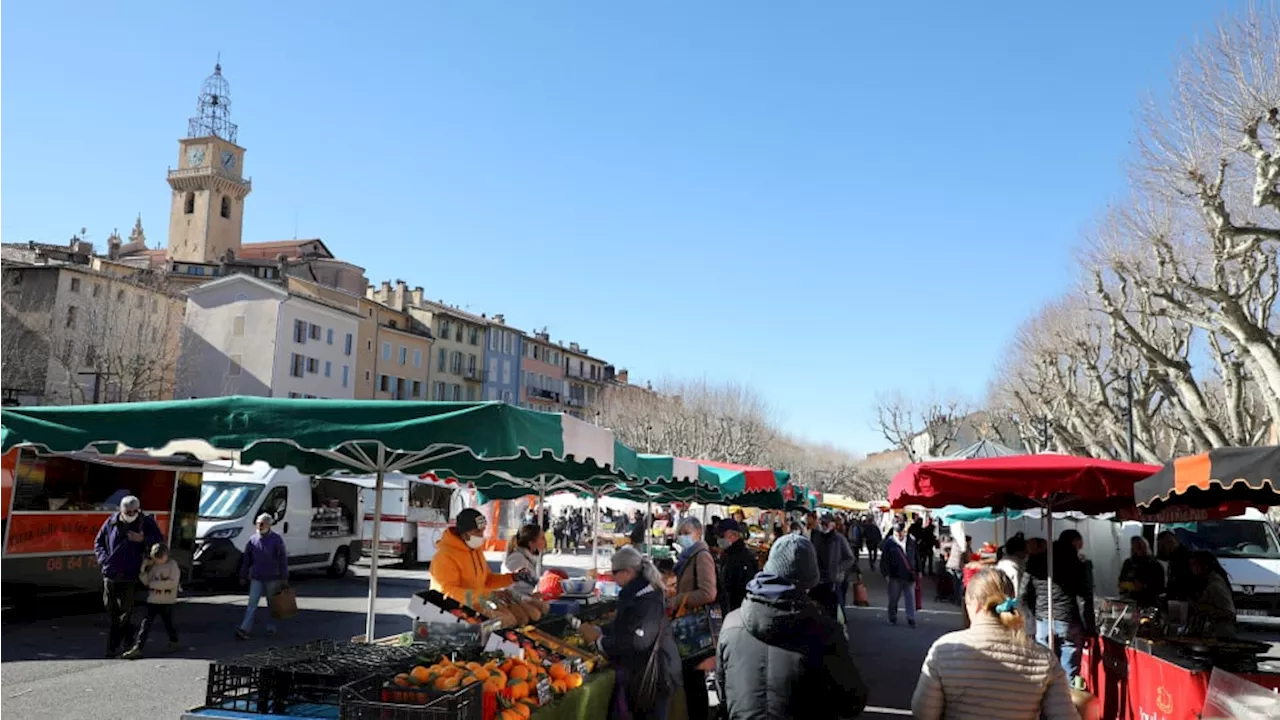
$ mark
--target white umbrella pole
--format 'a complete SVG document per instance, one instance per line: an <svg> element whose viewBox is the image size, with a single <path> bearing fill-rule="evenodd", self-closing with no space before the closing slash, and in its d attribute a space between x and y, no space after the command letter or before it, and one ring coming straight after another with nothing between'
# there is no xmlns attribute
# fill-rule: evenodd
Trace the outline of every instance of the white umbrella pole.
<svg viewBox="0 0 1280 720"><path fill-rule="evenodd" d="M596 570L598 563L599 517L599 493L593 493L593 529L592 552L592 558L591 569Z"/></svg>
<svg viewBox="0 0 1280 720"><path fill-rule="evenodd" d="M371 563L369 579L369 591L366 622L365 643L372 643L375 639L374 635L375 631L378 566L378 551L380 538L384 482L384 471L380 469L376 472L375 493L375 502L371 546L373 550L371 554Z"/></svg>
<svg viewBox="0 0 1280 720"><path fill-rule="evenodd" d="M535 522L545 540L546 528L543 527L543 516L545 504L545 493L546 487L545 476L539 477L539 496ZM539 553L536 560L535 566L537 575L541 578L542 570L543 554Z"/></svg>
<svg viewBox="0 0 1280 720"><path fill-rule="evenodd" d="M1046 506L1046 511L1049 545L1047 595L1048 608L1047 619L1049 630L1050 648L1055 648L1055 637L1053 617L1053 587L1055 543L1053 541L1053 519L1051 506Z"/></svg>

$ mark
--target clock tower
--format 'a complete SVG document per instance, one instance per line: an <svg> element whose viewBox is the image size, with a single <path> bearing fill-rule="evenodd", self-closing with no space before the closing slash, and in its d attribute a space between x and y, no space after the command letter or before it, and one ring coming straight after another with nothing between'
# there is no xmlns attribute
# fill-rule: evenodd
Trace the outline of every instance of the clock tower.
<svg viewBox="0 0 1280 720"><path fill-rule="evenodd" d="M229 86L217 64L212 75L205 80L198 102L197 114L189 120L187 136L180 140L178 167L168 171L168 182L172 190L171 209L167 254L169 260L190 263L215 263L229 250L237 251L241 248L244 201L251 190L251 181L242 174L244 149L237 145L237 126L230 121Z"/></svg>

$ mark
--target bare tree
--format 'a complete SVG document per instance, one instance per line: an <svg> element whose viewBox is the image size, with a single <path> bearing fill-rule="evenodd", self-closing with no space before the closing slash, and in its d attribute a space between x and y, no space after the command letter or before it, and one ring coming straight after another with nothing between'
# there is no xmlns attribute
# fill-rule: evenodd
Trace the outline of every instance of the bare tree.
<svg viewBox="0 0 1280 720"><path fill-rule="evenodd" d="M898 391L878 397L876 405L877 428L892 446L905 452L912 462L942 456L955 449L954 445L969 411L968 404L955 398L941 399L934 397L921 400L908 398Z"/></svg>

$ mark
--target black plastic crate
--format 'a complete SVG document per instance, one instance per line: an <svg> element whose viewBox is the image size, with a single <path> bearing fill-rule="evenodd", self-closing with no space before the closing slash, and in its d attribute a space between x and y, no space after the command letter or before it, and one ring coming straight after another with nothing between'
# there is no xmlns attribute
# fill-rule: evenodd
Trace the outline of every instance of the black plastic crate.
<svg viewBox="0 0 1280 720"><path fill-rule="evenodd" d="M269 693L263 691L269 688L268 668L250 665L210 663L207 682L206 705L234 711L254 713L271 713Z"/></svg>
<svg viewBox="0 0 1280 720"><path fill-rule="evenodd" d="M355 682L343 687L340 694L339 715L340 720L483 720L483 683L474 683L469 686L450 693L437 696L425 689L415 688L385 687L388 678L379 676Z"/></svg>

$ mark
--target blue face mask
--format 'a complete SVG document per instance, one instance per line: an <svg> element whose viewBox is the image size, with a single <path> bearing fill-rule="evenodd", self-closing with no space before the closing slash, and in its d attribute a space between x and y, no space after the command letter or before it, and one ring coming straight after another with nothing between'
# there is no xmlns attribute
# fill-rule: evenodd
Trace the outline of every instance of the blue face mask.
<svg viewBox="0 0 1280 720"><path fill-rule="evenodd" d="M695 544L693 537L689 535L681 535L677 537L677 543L682 549L687 550Z"/></svg>

